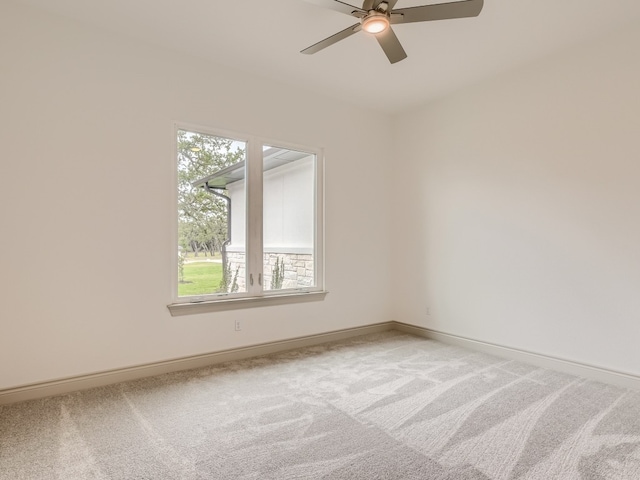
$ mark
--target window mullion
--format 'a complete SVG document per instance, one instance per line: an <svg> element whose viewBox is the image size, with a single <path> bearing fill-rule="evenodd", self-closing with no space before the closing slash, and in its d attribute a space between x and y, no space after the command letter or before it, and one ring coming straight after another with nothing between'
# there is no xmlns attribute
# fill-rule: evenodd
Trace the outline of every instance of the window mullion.
<svg viewBox="0 0 640 480"><path fill-rule="evenodd" d="M263 289L263 212L262 144L255 140L249 142L248 155L246 170L247 216L247 249L248 295L262 295Z"/></svg>

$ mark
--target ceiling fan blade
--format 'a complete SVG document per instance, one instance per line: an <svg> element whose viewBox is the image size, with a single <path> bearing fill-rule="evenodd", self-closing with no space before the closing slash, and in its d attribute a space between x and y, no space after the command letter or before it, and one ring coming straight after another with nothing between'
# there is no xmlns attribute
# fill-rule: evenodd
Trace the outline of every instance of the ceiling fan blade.
<svg viewBox="0 0 640 480"><path fill-rule="evenodd" d="M393 64L406 58L407 55L399 41L393 30L390 27L381 33L375 35L375 37L391 63Z"/></svg>
<svg viewBox="0 0 640 480"><path fill-rule="evenodd" d="M478 16L482 10L483 6L484 0L468 0L463 1L421 6L397 9L393 11L393 14L390 20L392 24L418 22L459 18L472 17Z"/></svg>
<svg viewBox="0 0 640 480"><path fill-rule="evenodd" d="M361 15L367 13L363 9L354 6L339 0L305 0L310 3L333 10L349 15L353 15L354 11Z"/></svg>
<svg viewBox="0 0 640 480"><path fill-rule="evenodd" d="M313 54L342 40L348 37L361 30L361 24L357 23L311 46L301 51L301 53L308 54Z"/></svg>

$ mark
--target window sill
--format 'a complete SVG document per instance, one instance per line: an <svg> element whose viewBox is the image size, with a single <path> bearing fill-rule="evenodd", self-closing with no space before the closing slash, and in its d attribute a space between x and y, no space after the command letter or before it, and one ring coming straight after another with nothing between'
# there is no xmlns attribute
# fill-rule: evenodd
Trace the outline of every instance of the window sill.
<svg viewBox="0 0 640 480"><path fill-rule="evenodd" d="M327 294L327 291L319 291L315 292L293 293L288 294L264 296L265 297L251 297L215 300L199 302L185 303L175 303L166 305L172 316L179 316L204 313L256 307L260 307L317 301L323 301Z"/></svg>

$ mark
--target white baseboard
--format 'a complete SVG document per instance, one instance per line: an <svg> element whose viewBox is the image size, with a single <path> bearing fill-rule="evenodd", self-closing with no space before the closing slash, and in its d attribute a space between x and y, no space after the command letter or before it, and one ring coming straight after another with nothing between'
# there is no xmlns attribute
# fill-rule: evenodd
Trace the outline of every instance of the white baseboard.
<svg viewBox="0 0 640 480"><path fill-rule="evenodd" d="M61 379L0 390L0 405L64 394L86 389L168 373L202 367L230 361L238 360L335 341L368 334L387 331L393 328L393 322L386 322L360 327L352 328L256 345L148 364Z"/></svg>
<svg viewBox="0 0 640 480"><path fill-rule="evenodd" d="M630 389L640 390L640 377L635 375L559 358L485 342L450 334L435 330L399 322L393 322L395 329L411 334L428 338L449 344L523 362L541 367L566 373Z"/></svg>
<svg viewBox="0 0 640 480"><path fill-rule="evenodd" d="M238 360L341 340L353 337L395 329L407 333L478 351L535 365L631 389L640 390L640 377L630 374L494 344L471 339L397 321L381 323L256 345L142 365L78 376L0 390L0 405L64 394L86 389L163 374L207 366L230 361Z"/></svg>

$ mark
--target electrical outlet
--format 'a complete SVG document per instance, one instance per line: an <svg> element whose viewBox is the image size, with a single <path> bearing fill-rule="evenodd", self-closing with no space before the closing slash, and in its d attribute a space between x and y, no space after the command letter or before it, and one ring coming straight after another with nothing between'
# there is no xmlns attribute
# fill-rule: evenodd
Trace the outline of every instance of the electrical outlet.
<svg viewBox="0 0 640 480"><path fill-rule="evenodd" d="M426 315L429 316L430 316L430 308L428 307L426 307Z"/></svg>
<svg viewBox="0 0 640 480"><path fill-rule="evenodd" d="M241 324L240 320L236 320L235 323L235 331L240 331L241 329Z"/></svg>

